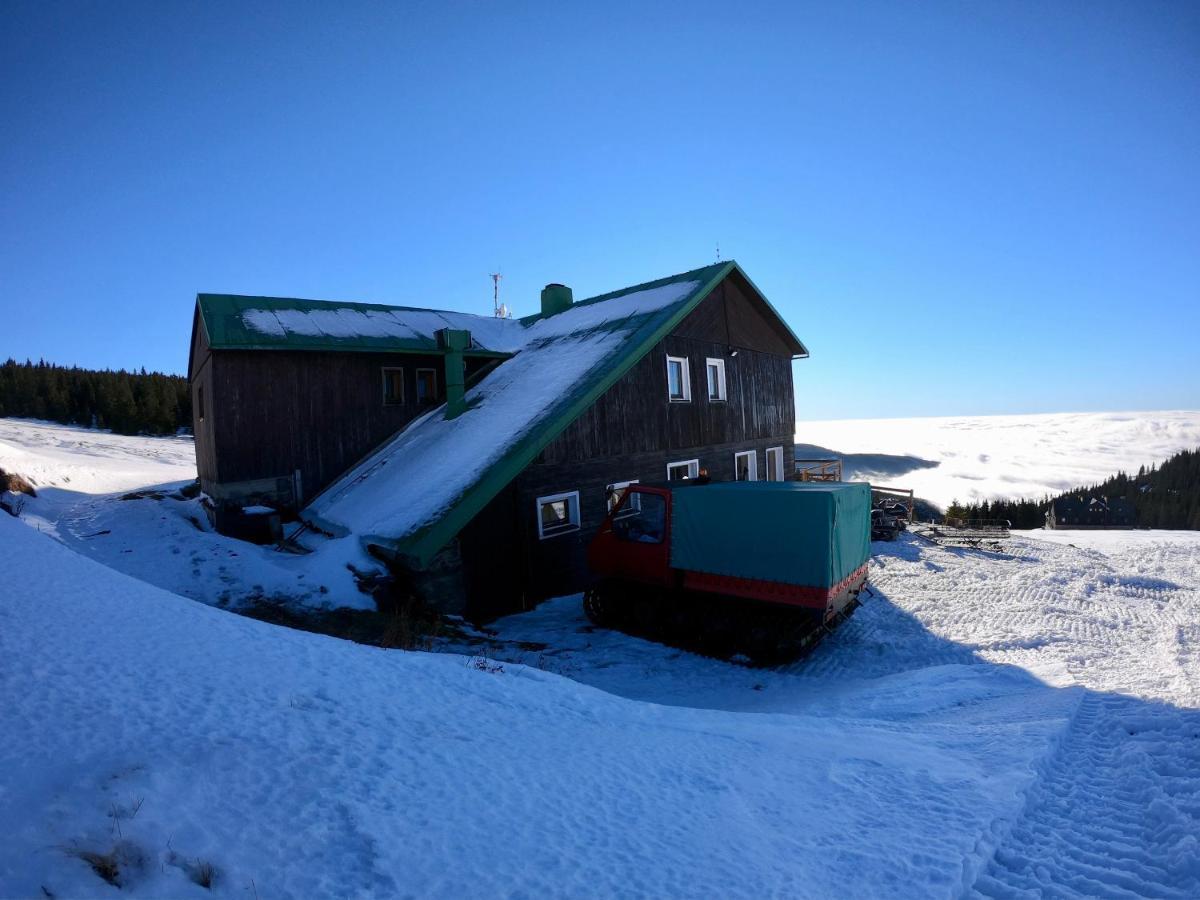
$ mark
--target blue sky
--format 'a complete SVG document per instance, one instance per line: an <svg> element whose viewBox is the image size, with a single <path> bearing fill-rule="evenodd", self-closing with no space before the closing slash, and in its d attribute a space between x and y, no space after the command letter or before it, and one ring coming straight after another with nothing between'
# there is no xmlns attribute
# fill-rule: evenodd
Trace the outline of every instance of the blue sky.
<svg viewBox="0 0 1200 900"><path fill-rule="evenodd" d="M795 365L800 418L1200 407L1200 5L1181 3L794 4L241 4L172 3L5 3L0 39L0 222L0 356L183 372L196 291L352 299L490 312L492 271L504 271L504 297L519 315L534 311L541 284L562 280L583 297L695 267L735 257L809 345L813 357Z"/></svg>

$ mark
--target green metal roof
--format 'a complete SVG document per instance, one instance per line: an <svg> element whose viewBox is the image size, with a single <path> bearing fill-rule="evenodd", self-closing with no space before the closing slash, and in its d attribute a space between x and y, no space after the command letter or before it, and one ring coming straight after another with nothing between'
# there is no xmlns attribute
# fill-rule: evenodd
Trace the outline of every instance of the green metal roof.
<svg viewBox="0 0 1200 900"><path fill-rule="evenodd" d="M518 330L518 323L464 313L388 305L270 297L198 293L197 306L209 345L213 350L298 350L311 351L440 353L435 334L439 328L471 330L473 339L468 355L507 355L505 334Z"/></svg>
<svg viewBox="0 0 1200 900"><path fill-rule="evenodd" d="M669 333L731 273L738 272L788 332L797 358L808 352L736 263L731 260L587 299L552 317L533 316L520 320L531 343L468 391L467 400L476 406L455 420L453 434L436 412L412 424L328 488L310 504L305 516L331 531L357 534L363 541L387 550L422 567L545 448L548 444ZM573 380L558 387L555 399L526 423L488 420L488 410L499 408L489 394L490 386L502 385L495 398L514 396L513 380L522 377L543 382L552 374L532 366L533 352L589 334L618 331L623 335L613 348ZM404 489L411 483L429 483L428 462L452 463L451 455L464 446L471 454L470 464L460 468L446 463L446 492L433 509L423 510ZM651 310L619 315L621 298L692 281L696 285L679 299ZM527 377L522 366L531 367Z"/></svg>

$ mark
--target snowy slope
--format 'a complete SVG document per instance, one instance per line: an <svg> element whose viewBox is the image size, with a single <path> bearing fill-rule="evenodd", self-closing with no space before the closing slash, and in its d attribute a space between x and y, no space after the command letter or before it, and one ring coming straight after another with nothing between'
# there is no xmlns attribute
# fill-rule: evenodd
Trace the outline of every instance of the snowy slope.
<svg viewBox="0 0 1200 900"><path fill-rule="evenodd" d="M945 507L953 500L968 501L1001 497L1033 499L1101 481L1119 471L1136 472L1139 466L1159 463L1180 450L1200 448L1200 411L1052 414L1040 415L814 421L797 423L797 444L814 445L845 454L863 454L849 466L847 478L863 478L877 483L916 489L916 494Z"/></svg>
<svg viewBox="0 0 1200 900"><path fill-rule="evenodd" d="M913 886L942 897L958 894L982 867L1001 819L1015 815L1042 759L1055 746L1079 699L1071 692L1051 690L1016 670L983 671L967 679L921 672L888 685L895 697L926 695L930 701L856 715L853 701L831 701L814 714L751 714L662 706L623 699L532 668L471 664L465 657L377 650L254 622L180 599L94 564L12 519L0 519L0 541L25 574L0 607L0 677L7 702L0 708L0 817L8 837L0 847L0 896L98 894L105 886L72 851L118 854L125 896L212 896L188 880L202 863L217 867L217 896L507 895L878 896Z"/></svg>
<svg viewBox="0 0 1200 900"><path fill-rule="evenodd" d="M236 606L248 598L284 599L290 603L316 607L375 608L372 599L358 590L347 563L366 571L375 565L352 541L328 541L309 556L294 556L213 533L198 500L182 500L173 492L196 477L194 446L191 438L127 436L33 420L0 418L0 468L27 476L38 489L38 498L25 500L22 518L27 524L52 535L76 551L134 577L203 603Z"/></svg>
<svg viewBox="0 0 1200 900"><path fill-rule="evenodd" d="M150 485L193 480L196 476L195 450L191 437L150 438L118 435L109 432L26 419L0 418L0 468L21 473L37 487L56 487L92 494L132 490Z"/></svg>
<svg viewBox="0 0 1200 900"><path fill-rule="evenodd" d="M933 547L914 538L873 548L873 597L806 661L775 672L741 668L587 626L575 597L499 623L486 658L378 650L269 626L196 604L96 564L80 553L191 591L246 589L276 566L275 554L195 529L179 502L48 488L37 502L66 546L0 515L0 544L9 567L0 609L0 896L161 896L330 897L359 895L1012 896L1015 892L1200 896L1200 533L1062 532L1015 537L1008 557ZM58 481L42 450L73 466L72 441L88 449L96 489L140 487L109 470L148 468L156 482L173 443L90 433L53 435L54 426L0 420L9 442ZM120 893L107 887L77 853L115 851L127 869ZM193 884L204 862L219 872L212 893Z"/></svg>

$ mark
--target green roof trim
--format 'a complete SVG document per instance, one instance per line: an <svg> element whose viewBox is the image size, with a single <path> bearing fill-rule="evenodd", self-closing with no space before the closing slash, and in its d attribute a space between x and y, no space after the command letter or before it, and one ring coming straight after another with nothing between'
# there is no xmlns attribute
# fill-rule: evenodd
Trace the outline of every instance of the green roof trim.
<svg viewBox="0 0 1200 900"><path fill-rule="evenodd" d="M441 549L536 458L541 451L664 338L668 335L730 274L737 272L787 331L798 351L792 358L808 357L808 351L754 284L734 261L720 263L580 301L572 309L602 302L635 292L649 290L678 282L699 281L699 286L682 301L667 308L667 314L648 315L633 331L614 356L598 367L598 376L573 385L546 419L519 439L495 462L490 465L476 482L450 503L442 516L397 541L381 535L359 535L369 542L420 568L427 566ZM522 324L531 324L545 317L537 315L521 319Z"/></svg>

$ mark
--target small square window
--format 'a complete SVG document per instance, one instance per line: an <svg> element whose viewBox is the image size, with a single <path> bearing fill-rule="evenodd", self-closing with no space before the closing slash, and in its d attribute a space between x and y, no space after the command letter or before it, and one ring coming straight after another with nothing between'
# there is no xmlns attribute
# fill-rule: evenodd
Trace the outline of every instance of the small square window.
<svg viewBox="0 0 1200 900"><path fill-rule="evenodd" d="M688 358L667 356L667 379L669 400L673 402L685 402L691 400Z"/></svg>
<svg viewBox="0 0 1200 900"><path fill-rule="evenodd" d="M417 368L416 373L416 399L419 404L425 405L434 403L437 399L437 374L435 369L429 368Z"/></svg>
<svg viewBox="0 0 1200 900"><path fill-rule="evenodd" d="M715 358L706 358L706 364L708 395L709 401L725 401L727 397L725 363L725 359Z"/></svg>
<svg viewBox="0 0 1200 900"><path fill-rule="evenodd" d="M579 496L578 491L537 498L538 530L539 538L543 539L580 530Z"/></svg>
<svg viewBox="0 0 1200 900"><path fill-rule="evenodd" d="M621 501L630 485L637 484L637 480L610 484L606 486L606 496L607 510L611 513ZM621 512L618 518L637 513L640 509L640 494L633 494L629 501Z"/></svg>
<svg viewBox="0 0 1200 900"><path fill-rule="evenodd" d="M699 474L699 462L697 458L692 460L684 461L667 464L667 480L670 481L695 479Z"/></svg>
<svg viewBox="0 0 1200 900"><path fill-rule="evenodd" d="M404 384L402 368L382 368L383 384L383 401L385 405L398 405L404 403Z"/></svg>

